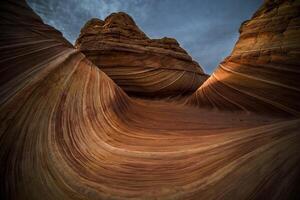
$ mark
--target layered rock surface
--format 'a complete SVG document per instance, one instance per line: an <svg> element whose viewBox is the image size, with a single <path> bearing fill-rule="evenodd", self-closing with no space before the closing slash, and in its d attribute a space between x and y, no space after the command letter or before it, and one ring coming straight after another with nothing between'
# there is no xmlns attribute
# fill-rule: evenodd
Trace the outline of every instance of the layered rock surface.
<svg viewBox="0 0 300 200"><path fill-rule="evenodd" d="M194 92L208 77L203 71L197 62L193 61L186 51L180 47L177 41L173 38L149 39L146 34L141 31L131 17L125 13L121 12L111 14L103 21L99 19L92 19L85 24L76 43L76 47L82 52L95 64L128 93L143 96L161 97L164 96L174 96Z"/></svg>
<svg viewBox="0 0 300 200"><path fill-rule="evenodd" d="M223 61L212 75L197 91L190 101L190 103L202 106L215 107L228 110L238 109L263 113L274 113L300 116L300 14L300 5L299 1L279 0L267 0L254 15L251 20L245 21L240 28L240 37L233 50L230 56Z"/></svg>
<svg viewBox="0 0 300 200"><path fill-rule="evenodd" d="M224 112L215 108L228 108L228 103L221 98L231 92L226 89L219 91L221 101L209 96L214 109L210 110L181 104L177 101L169 102L131 98L104 73L64 39L58 31L42 22L40 18L29 8L24 0L10 0L0 4L0 168L0 199L23 200L64 200L111 199L115 200L134 199L226 199L230 200L235 199L299 199L300 171L299 167L300 159L300 118L281 117L277 118L269 116L274 114L273 110L266 109L266 116L230 109ZM249 102L241 95L244 104ZM262 109L259 100L257 110Z"/></svg>

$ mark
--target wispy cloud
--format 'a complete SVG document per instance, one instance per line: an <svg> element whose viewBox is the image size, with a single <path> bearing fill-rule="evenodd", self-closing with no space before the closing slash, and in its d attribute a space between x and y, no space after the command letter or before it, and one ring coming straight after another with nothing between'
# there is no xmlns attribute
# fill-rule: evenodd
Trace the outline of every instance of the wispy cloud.
<svg viewBox="0 0 300 200"><path fill-rule="evenodd" d="M117 1L119 0L63 0L65 1L55 0L46 1L38 0L28 0L29 5L40 15L45 22L56 28L61 31L68 40L74 43L78 35L81 28L86 22L88 20L94 17L98 18L103 19L108 15L113 12L126 11L141 19L147 18L145 12L147 4L141 0Z"/></svg>
<svg viewBox="0 0 300 200"><path fill-rule="evenodd" d="M42 18L47 23L60 30L69 41L74 43L79 34L81 28L89 19L94 17L103 19L112 12L124 11L132 16L143 31L150 37L158 38L166 36L171 37L175 37L179 42L191 55L195 59L203 66L206 72L211 73L217 65L225 56L229 55L238 36L238 29L241 23L250 17L262 2L262 0L200 0L191 0L187 1L181 0L63 0L50 0L46 1L42 0L27 0L32 7Z"/></svg>

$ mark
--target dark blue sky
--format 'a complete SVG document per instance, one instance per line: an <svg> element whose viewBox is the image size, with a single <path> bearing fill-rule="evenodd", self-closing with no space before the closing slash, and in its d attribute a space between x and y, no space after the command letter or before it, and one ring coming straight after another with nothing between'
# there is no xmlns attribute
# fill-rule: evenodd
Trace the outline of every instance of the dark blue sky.
<svg viewBox="0 0 300 200"><path fill-rule="evenodd" d="M29 5L42 17L45 22L60 30L69 41L74 43L79 34L81 28L89 18L95 17L103 19L112 12L120 11L124 11L132 16L141 29L151 38L172 37L176 38L181 45L204 69L206 73L212 73L220 61L225 57L229 55L238 37L238 29L243 21L249 19L262 3L262 0L47 0L28 0Z"/></svg>

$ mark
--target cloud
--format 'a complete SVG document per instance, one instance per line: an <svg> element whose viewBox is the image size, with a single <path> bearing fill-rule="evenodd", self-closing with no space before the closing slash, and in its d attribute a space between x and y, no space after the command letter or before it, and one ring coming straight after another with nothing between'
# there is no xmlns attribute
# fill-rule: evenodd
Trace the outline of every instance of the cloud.
<svg viewBox="0 0 300 200"><path fill-rule="evenodd" d="M79 34L81 28L89 19L94 17L103 19L112 12L124 11L132 16L143 31L149 36L153 38L158 38L166 36L176 38L179 42L191 55L195 59L202 65L206 72L211 73L220 61L230 53L238 37L238 29L241 23L252 15L262 2L261 0L217 0L213 1L209 0L191 0L187 1L181 0L63 0L50 0L46 1L42 0L27 0L32 7L42 18L47 23L60 30L69 41L74 43Z"/></svg>
<svg viewBox="0 0 300 200"><path fill-rule="evenodd" d="M63 0L65 1L55 0L46 1L38 0L28 0L29 5L41 16L43 20L47 23L61 31L68 40L74 43L78 35L81 28L85 23L88 19L95 17L103 19L111 13L123 10L133 14L133 15L143 19L146 17L144 11L147 5L141 0L118 1L116 0Z"/></svg>

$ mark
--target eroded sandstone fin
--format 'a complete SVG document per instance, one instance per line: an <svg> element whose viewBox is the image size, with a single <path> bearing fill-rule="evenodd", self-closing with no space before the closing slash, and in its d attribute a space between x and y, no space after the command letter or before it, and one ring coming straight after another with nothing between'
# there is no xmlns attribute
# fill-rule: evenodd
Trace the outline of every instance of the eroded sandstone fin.
<svg viewBox="0 0 300 200"><path fill-rule="evenodd" d="M225 59L218 67L209 79L198 89L189 102L195 105L207 107L217 107L224 110L231 110L236 109L256 112L300 116L300 28L300 5L299 1L289 0L267 0L260 8L250 20L244 22L240 29L240 36L230 56Z"/></svg>

